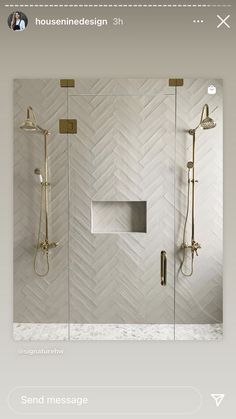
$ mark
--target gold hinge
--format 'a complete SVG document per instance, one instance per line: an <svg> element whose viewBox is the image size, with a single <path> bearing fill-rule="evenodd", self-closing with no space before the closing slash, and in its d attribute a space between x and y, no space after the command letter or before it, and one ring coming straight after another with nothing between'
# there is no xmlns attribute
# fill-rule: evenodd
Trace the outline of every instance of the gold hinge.
<svg viewBox="0 0 236 419"><path fill-rule="evenodd" d="M75 80L73 79L60 79L60 87L64 87L68 88L71 87L75 87Z"/></svg>
<svg viewBox="0 0 236 419"><path fill-rule="evenodd" d="M77 120L75 119L60 119L59 122L59 133L64 134L73 134L77 133Z"/></svg>
<svg viewBox="0 0 236 419"><path fill-rule="evenodd" d="M173 87L171 86L173 86L177 87L185 85L184 84L184 79L180 79L176 78L177 79L169 79L169 86Z"/></svg>

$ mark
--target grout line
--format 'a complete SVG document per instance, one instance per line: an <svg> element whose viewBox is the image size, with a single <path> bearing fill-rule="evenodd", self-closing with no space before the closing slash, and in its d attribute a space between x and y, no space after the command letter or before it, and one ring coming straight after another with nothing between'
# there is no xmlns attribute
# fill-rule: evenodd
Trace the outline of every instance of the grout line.
<svg viewBox="0 0 236 419"><path fill-rule="evenodd" d="M135 8L172 8L170 7L177 8L184 8L188 7L199 8L214 8L227 7L227 8L231 7L231 4L192 4L194 5L188 4L5 4L5 7L9 7L11 8L15 7L19 8L36 7L45 8L49 7L54 8L71 8L76 7L87 8L85 7L94 8L128 8L126 7Z"/></svg>

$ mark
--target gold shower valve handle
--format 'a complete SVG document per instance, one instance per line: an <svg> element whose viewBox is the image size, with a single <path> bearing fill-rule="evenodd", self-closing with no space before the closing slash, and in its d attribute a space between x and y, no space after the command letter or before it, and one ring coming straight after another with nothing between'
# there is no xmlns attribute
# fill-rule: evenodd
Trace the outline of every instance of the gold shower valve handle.
<svg viewBox="0 0 236 419"><path fill-rule="evenodd" d="M48 240L45 240L40 243L40 247L43 252L48 253L50 249L56 248L59 244L59 242L48 242Z"/></svg>
<svg viewBox="0 0 236 419"><path fill-rule="evenodd" d="M52 242L48 244L49 249L54 248L56 248L59 244L59 242Z"/></svg>
<svg viewBox="0 0 236 419"><path fill-rule="evenodd" d="M50 185L50 183L48 182L41 182L41 185L44 187L49 187Z"/></svg>
<svg viewBox="0 0 236 419"><path fill-rule="evenodd" d="M192 251L193 253L195 252L198 257L198 249L202 248L201 247L201 245L197 242L193 241L192 244L191 249L192 247Z"/></svg>
<svg viewBox="0 0 236 419"><path fill-rule="evenodd" d="M198 257L198 249L202 248L201 247L201 246L198 242L192 241L192 244L190 245L187 244L189 243L182 243L181 247L184 249L191 249L191 250L194 255L194 251Z"/></svg>

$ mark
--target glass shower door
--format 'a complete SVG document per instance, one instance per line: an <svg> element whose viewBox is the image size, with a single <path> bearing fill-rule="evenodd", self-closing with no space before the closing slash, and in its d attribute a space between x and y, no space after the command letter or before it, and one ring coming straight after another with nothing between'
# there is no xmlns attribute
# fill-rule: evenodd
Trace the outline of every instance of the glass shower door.
<svg viewBox="0 0 236 419"><path fill-rule="evenodd" d="M92 80L84 81L76 80L76 87L68 90L68 117L77 120L77 134L68 134L69 154L69 291L70 339L174 339L174 189L175 167L175 89L168 86L168 80L162 80Z"/></svg>

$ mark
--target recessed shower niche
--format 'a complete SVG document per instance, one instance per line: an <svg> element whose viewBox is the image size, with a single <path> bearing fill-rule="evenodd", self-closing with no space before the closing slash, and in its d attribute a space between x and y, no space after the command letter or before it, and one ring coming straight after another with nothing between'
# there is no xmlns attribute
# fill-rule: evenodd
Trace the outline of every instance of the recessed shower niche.
<svg viewBox="0 0 236 419"><path fill-rule="evenodd" d="M62 83L56 79L24 80L19 79L14 81L14 337L18 340L58 340L112 339L163 340L186 339L219 340L222 336L222 85L222 80L185 79L179 84L167 79L76 79L71 83ZM60 132L60 120L76 120L77 130ZM208 88L215 85L216 94L208 94Z"/></svg>
<svg viewBox="0 0 236 419"><path fill-rule="evenodd" d="M147 216L146 201L92 201L91 210L91 229L92 233L123 233L127 232L134 233L147 233Z"/></svg>

